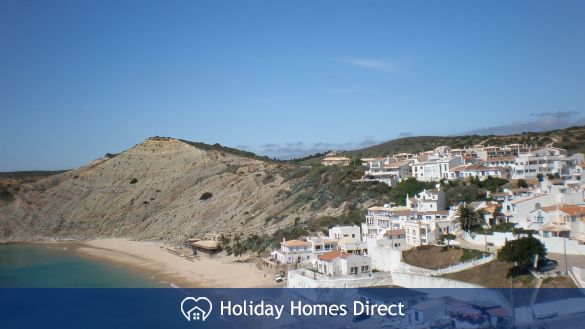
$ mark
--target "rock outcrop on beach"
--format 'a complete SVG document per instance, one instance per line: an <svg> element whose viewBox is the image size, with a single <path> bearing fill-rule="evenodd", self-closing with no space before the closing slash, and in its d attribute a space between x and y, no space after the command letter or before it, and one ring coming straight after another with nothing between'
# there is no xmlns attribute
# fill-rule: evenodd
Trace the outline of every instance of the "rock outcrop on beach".
<svg viewBox="0 0 585 329"><path fill-rule="evenodd" d="M299 206L291 188L296 180L284 178L283 173L290 169L290 164L270 162L211 149L207 150L177 139L155 137L147 140L118 155L95 160L86 166L44 179L29 185L19 191L10 202L0 207L0 240L31 240L53 238L82 238L123 237L154 240L183 241L188 238L216 234L240 232L246 234L257 232L265 233L291 223L296 219L326 215L337 215L344 211L343 207L315 209Z"/></svg>

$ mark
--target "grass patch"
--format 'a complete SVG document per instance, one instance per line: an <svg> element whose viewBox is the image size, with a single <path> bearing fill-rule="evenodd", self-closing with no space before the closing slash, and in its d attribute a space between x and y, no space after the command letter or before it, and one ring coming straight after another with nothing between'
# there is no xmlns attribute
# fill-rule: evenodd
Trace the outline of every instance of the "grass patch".
<svg viewBox="0 0 585 329"><path fill-rule="evenodd" d="M443 247L431 245L423 245L403 252L403 261L408 264L422 268L433 269L439 269L444 268L461 263L462 262L483 257L485 253L480 251L455 247L450 247L446 249Z"/></svg>
<svg viewBox="0 0 585 329"><path fill-rule="evenodd" d="M541 288L578 288L570 277L566 276L560 276L556 277L548 277L544 279L541 285Z"/></svg>
<svg viewBox="0 0 585 329"><path fill-rule="evenodd" d="M505 262L494 260L494 261L460 272L444 275L441 277L471 283L485 287L496 288L511 288L512 278L509 274L513 274L513 282L515 288L531 288L536 286L536 280L532 275L525 271L517 271L512 264Z"/></svg>

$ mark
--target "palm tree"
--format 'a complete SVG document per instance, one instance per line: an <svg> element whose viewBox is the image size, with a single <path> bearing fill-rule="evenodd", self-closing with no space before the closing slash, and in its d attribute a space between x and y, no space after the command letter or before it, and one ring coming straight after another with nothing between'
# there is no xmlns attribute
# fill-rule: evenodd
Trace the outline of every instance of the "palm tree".
<svg viewBox="0 0 585 329"><path fill-rule="evenodd" d="M471 205L465 204L457 209L455 216L455 221L460 227L463 231L468 232L480 226L481 226L481 214L475 211L475 209Z"/></svg>

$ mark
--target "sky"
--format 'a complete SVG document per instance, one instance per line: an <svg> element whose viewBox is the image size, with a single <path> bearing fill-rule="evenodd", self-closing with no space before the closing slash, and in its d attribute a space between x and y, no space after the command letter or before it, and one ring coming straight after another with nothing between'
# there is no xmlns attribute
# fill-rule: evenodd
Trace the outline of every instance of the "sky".
<svg viewBox="0 0 585 329"><path fill-rule="evenodd" d="M329 1L309 0L185 1L111 0L89 1L0 0L0 171L74 168L106 154L123 151L151 136L168 136L241 148L265 155L286 158L332 149L353 149L405 136L505 133L549 129L585 123L585 1Z"/></svg>

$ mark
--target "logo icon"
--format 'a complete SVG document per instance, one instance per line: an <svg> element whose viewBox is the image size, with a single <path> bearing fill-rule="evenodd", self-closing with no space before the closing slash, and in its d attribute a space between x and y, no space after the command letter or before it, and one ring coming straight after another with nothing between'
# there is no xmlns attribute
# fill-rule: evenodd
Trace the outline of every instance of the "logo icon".
<svg viewBox="0 0 585 329"><path fill-rule="evenodd" d="M185 297L181 303L181 311L184 317L189 321L193 320L196 321L205 321L211 313L212 308L212 304L210 300L206 297Z"/></svg>

